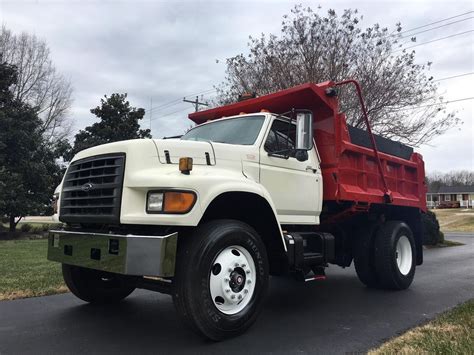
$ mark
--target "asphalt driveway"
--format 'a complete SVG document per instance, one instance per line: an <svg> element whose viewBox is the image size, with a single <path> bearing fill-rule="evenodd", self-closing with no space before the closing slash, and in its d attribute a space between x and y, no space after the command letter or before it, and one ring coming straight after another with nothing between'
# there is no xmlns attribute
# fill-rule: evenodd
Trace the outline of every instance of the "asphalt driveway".
<svg viewBox="0 0 474 355"><path fill-rule="evenodd" d="M353 268L342 269L335 266L329 267L327 280L304 284L288 279L272 279L269 295L263 312L255 325L243 336L223 342L215 343L204 340L185 328L178 322L170 297L146 291L137 291L118 306L102 308L85 304L69 294L0 302L0 355L10 354L147 353L233 353L246 355L250 353L334 353L363 352L412 327L431 319L440 313L462 302L474 297L474 234L447 234L448 239L463 242L464 246L425 250L425 264L417 269L414 284L406 291L393 292L367 289L358 280Z"/></svg>

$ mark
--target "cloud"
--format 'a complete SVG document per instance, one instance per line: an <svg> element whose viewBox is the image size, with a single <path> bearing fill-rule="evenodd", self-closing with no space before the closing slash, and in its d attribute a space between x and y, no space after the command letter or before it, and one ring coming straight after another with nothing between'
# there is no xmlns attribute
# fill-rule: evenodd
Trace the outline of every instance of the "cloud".
<svg viewBox="0 0 474 355"><path fill-rule="evenodd" d="M155 137L184 133L191 123L186 114L193 111L193 106L179 101L182 97L208 90L223 80L225 73L225 58L245 52L249 35L258 36L262 33L279 33L282 15L289 12L295 2L289 1L110 1L105 2L91 1L4 1L0 5L0 20L15 32L27 31L45 39L51 47L53 59L60 72L70 79L74 87L74 105L71 111L77 130L91 124L95 118L88 110L98 105L102 96L116 92L127 92L132 105L149 109L151 98L155 107L175 100L175 105L153 110L152 128ZM401 21L405 30L471 10L471 2L454 2L413 1L385 2L362 1L355 4L350 1L332 1L330 6L340 12L345 8L357 7L364 16L364 26L377 22L392 29L396 22ZM425 157L427 170L448 170L452 168L473 169L473 119L472 100L448 106L459 111L459 115L465 122L460 131L455 129L431 143L434 147L427 146L420 149ZM413 48L417 51L417 62L433 61L432 74L436 79L473 70L472 34ZM440 82L441 89L449 100L473 96L472 77ZM472 20L418 35L418 44L427 41L472 28ZM452 139L463 150L453 149ZM316 8L314 1L303 4ZM203 99L211 99L214 93L210 92ZM149 127L147 120L142 126Z"/></svg>

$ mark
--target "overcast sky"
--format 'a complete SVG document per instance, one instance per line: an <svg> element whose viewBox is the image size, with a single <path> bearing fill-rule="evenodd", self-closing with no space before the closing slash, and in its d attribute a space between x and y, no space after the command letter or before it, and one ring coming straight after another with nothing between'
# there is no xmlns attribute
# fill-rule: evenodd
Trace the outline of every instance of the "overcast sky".
<svg viewBox="0 0 474 355"><path fill-rule="evenodd" d="M184 96L205 92L202 99L209 100L216 94L210 90L225 78L225 59L247 50L248 36L263 33L279 33L283 14L289 13L295 2L291 1L60 1L42 1L0 0L0 22L16 33L24 31L35 34L49 43L54 63L60 72L70 79L74 88L74 102L71 112L77 130L93 123L96 119L88 110L98 105L101 95L127 91L131 105L146 108L148 118L142 125L147 128L150 124L148 114L151 99L154 107L151 124L153 137L181 134L191 124L186 115L194 110L192 106L179 100ZM364 25L369 26L377 22L392 29L399 20L406 30L474 10L473 1L333 1L300 2L315 8L320 4L324 13L330 7L341 13L344 8L357 8L364 17ZM425 159L427 171L446 171L454 169L474 169L474 99L450 104L449 109L456 110L464 123L419 149ZM474 72L474 32L417 47L417 62L433 61L431 74L437 79ZM440 81L440 90L448 100L474 97L474 75ZM473 18L461 22L417 35L417 44L473 29ZM472 17L472 13L456 19ZM159 107L173 101L170 105Z"/></svg>

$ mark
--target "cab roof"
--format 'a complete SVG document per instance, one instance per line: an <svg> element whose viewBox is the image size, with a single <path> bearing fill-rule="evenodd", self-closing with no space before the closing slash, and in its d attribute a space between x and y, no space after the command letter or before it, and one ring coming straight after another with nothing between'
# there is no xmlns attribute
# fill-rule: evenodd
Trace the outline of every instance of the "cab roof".
<svg viewBox="0 0 474 355"><path fill-rule="evenodd" d="M321 84L307 83L266 95L231 104L197 112L189 114L189 118L197 124L200 124L212 120L225 117L238 115L242 113L254 113L262 110L266 110L272 113L281 114L296 109L305 109L312 110L316 115L316 111L324 117L336 114L338 110L337 98L326 96L326 89L333 86L333 82L328 81Z"/></svg>

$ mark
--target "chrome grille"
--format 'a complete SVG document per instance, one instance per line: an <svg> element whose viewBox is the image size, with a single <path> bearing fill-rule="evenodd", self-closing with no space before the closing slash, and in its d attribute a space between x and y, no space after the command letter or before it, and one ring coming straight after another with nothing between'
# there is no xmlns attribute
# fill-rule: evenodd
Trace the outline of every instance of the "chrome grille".
<svg viewBox="0 0 474 355"><path fill-rule="evenodd" d="M78 223L120 223L120 210L125 160L125 154L109 154L90 157L73 162L68 169L63 184L60 208L60 218L61 222Z"/></svg>

